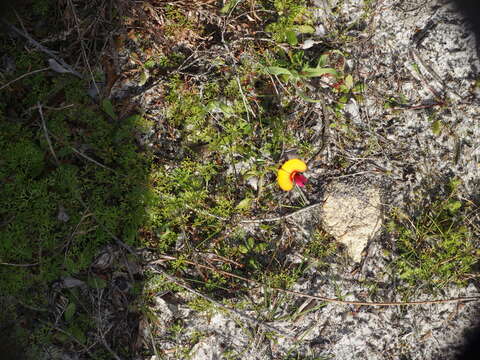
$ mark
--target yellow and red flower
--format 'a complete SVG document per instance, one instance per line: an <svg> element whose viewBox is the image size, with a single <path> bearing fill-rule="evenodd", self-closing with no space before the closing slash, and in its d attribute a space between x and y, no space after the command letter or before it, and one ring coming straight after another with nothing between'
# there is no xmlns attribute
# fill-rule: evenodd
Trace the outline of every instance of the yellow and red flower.
<svg viewBox="0 0 480 360"><path fill-rule="evenodd" d="M298 186L302 187L307 183L307 178L300 173L307 171L307 165L302 160L298 159L292 159L287 161L286 161L278 171L277 176L277 180L279 185L282 190L287 191L292 190L295 184Z"/></svg>

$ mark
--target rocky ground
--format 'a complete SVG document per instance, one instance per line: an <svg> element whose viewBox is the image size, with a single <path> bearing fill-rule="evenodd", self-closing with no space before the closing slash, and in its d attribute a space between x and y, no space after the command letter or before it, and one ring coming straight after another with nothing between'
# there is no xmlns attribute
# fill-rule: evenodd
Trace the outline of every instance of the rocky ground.
<svg viewBox="0 0 480 360"><path fill-rule="evenodd" d="M470 200L478 196L480 140L478 122L479 110L477 80L480 67L475 37L459 13L445 1L329 1L317 0L311 9L315 12L316 32L312 38L317 41L336 31L340 24L350 29L346 34L354 39L342 50L349 53L346 68L366 84L362 101L351 98L342 110L354 140L346 142L340 139L342 132L327 126L334 120L316 104L316 117L310 127L326 134L313 145L324 150L311 160L309 174L312 185L321 189L307 195L309 203L324 203L285 220L281 242L293 235L299 243L309 241L313 229L321 223L326 231L347 245L347 254L326 266L312 263L291 289L300 293L350 301L401 301L405 298L398 290L391 265L396 239L385 232L383 222L395 207L406 208L432 195L431 191L450 178L462 179L461 196ZM260 359L452 359L463 342L465 332L473 326L479 309L478 302L459 302L404 306L380 306L339 304L282 292L273 294L262 287L253 286L248 293L234 301L245 303L241 316L232 311L216 307L207 311L196 311L182 304L196 294L182 292L183 301L172 302L159 295L153 309L162 322L154 336L156 346L165 354L151 359L183 356L198 360L231 358ZM445 299L476 295L479 291L472 283L466 287L445 284L435 296L420 287L412 289L411 299L429 301L432 297ZM164 338L169 324L182 319L184 330L178 339ZM348 174L332 171L330 165L339 154L349 159ZM177 352L182 343L199 332L202 338L182 356ZM302 252L289 253L289 262L302 262ZM156 111L149 101L142 105L151 112ZM254 223L247 231L255 234L257 227Z"/></svg>
<svg viewBox="0 0 480 360"><path fill-rule="evenodd" d="M31 108L5 112L10 123L32 128L31 144L46 173L67 167L69 176L57 176L70 186L56 186L66 194L58 206L42 198L49 212L36 209L40 220L59 222L68 236L55 234L51 250L18 255L15 251L15 208L2 219L0 230L10 231L9 248L0 260L20 292L14 268L27 268L45 282L37 298L17 300L13 294L0 299L21 312L8 321L24 331L23 338L36 341L36 349L47 359L243 359L254 360L371 359L454 359L469 333L476 325L480 307L478 263L480 240L479 196L480 170L480 62L477 38L460 12L447 0L266 0L130 1L84 3L71 0L50 4L51 16L61 16L64 29L53 35L44 30L49 8L36 1L38 14L31 18L24 9L11 16L17 27L6 22L5 46L10 52L2 56L6 109L25 94L32 93ZM278 188L277 171L288 159L303 158L308 182L287 192ZM38 223L29 219L27 194L18 201L34 238ZM51 269L44 270L42 256L55 260ZM47 181L40 195L55 191ZM13 147L11 164L21 163ZM5 174L5 184L15 181L13 175ZM44 225L43 238L54 237Z"/></svg>

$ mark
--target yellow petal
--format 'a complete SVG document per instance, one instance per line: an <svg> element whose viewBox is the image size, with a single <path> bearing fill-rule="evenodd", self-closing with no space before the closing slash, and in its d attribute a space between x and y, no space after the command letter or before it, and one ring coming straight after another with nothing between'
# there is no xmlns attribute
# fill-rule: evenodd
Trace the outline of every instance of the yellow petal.
<svg viewBox="0 0 480 360"><path fill-rule="evenodd" d="M295 171L296 172L303 172L307 170L307 165L302 160L298 159L292 159L287 161L283 164L282 169L283 169L290 174Z"/></svg>
<svg viewBox="0 0 480 360"><path fill-rule="evenodd" d="M294 185L292 177L292 173L299 173L303 172L307 170L307 166L302 160L298 159L292 159L287 161L286 161L278 171L277 176L277 180L279 185L281 189L285 191L289 191L293 189Z"/></svg>
<svg viewBox="0 0 480 360"><path fill-rule="evenodd" d="M281 189L285 191L291 191L294 185L289 173L282 168L278 170L277 176L277 180L279 185Z"/></svg>

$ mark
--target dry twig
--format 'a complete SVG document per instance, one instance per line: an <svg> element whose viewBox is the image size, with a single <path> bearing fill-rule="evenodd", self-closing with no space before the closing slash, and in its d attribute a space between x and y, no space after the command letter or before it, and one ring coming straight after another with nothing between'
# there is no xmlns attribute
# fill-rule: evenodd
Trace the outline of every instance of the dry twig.
<svg viewBox="0 0 480 360"><path fill-rule="evenodd" d="M191 261L181 259L186 263L210 270L212 271L229 277L238 279L258 286L267 287L271 290L278 291L298 297L307 298L332 303L345 305L368 306L407 306L424 305L465 302L474 301L480 301L480 294L465 297L419 301L415 301L399 302L395 301L375 302L353 301L343 300L336 298L330 298L318 295L313 295L275 287L271 287L265 284L263 284L255 280L246 278L238 275L214 268L214 267L196 263ZM177 261L177 258L170 256L163 256L158 260L154 260L151 264L161 263L163 261Z"/></svg>
<svg viewBox="0 0 480 360"><path fill-rule="evenodd" d="M45 67L45 68L38 69L27 73L23 74L15 79L12 80L0 87L0 90L2 90L12 84L28 76L41 72L51 69L49 67Z"/></svg>
<svg viewBox="0 0 480 360"><path fill-rule="evenodd" d="M55 153L49 136L48 131L44 117L42 107L42 106L39 101L37 104L37 107L41 118L42 124L42 128L43 128L46 139L51 153L55 160L55 162L57 166L59 165L59 161Z"/></svg>
<svg viewBox="0 0 480 360"><path fill-rule="evenodd" d="M288 214L270 218L251 219L241 220L237 223L244 224L256 224L270 222L275 222L287 219L291 217L295 216L313 209L314 208L319 206L323 203L319 202L308 206ZM213 217L219 220L226 221L230 221L230 219L213 214L204 210L195 208L187 204L186 207L194 211L207 216Z"/></svg>
<svg viewBox="0 0 480 360"><path fill-rule="evenodd" d="M39 265L38 261L37 263L26 264L22 264L8 263L0 262L0 265L6 266L21 267L26 267L37 266Z"/></svg>
<svg viewBox="0 0 480 360"><path fill-rule="evenodd" d="M38 42L25 32L22 31L4 20L0 20L2 22L9 28L13 31L27 40L34 46L54 59L62 66L71 73L79 78L83 78L81 74L76 71L70 66L61 58L55 54L55 53Z"/></svg>
<svg viewBox="0 0 480 360"><path fill-rule="evenodd" d="M196 295L229 312L234 314L240 318L253 323L267 330L268 331L272 331L286 337L292 338L295 337L285 332L265 323L255 319L235 309L226 306L205 295L202 293L193 289L175 277L167 274L160 270L155 269L153 270L164 276L168 280L173 283L183 288L191 293Z"/></svg>

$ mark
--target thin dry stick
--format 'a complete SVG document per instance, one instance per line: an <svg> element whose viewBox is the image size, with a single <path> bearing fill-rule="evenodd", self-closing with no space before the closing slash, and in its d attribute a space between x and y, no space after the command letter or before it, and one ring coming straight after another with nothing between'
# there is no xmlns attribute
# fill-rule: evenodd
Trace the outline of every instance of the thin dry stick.
<svg viewBox="0 0 480 360"><path fill-rule="evenodd" d="M12 84L28 76L32 75L36 73L42 72L50 69L49 67L45 67L45 68L38 69L24 74L15 79L12 80L4 85L0 87L0 90L2 90Z"/></svg>
<svg viewBox="0 0 480 360"><path fill-rule="evenodd" d="M43 105L42 108L45 109L49 110L58 111L62 110L75 106L75 104L70 104L63 106L59 107L55 107L47 106ZM30 112L31 111L38 108L37 104L25 110L22 114L23 115Z"/></svg>
<svg viewBox="0 0 480 360"><path fill-rule="evenodd" d="M201 293L184 284L177 278L167 274L160 270L154 270L162 275L171 282L200 297L227 311L232 313L245 320L252 322L268 331L272 331L282 335L286 337L292 338L295 337L285 332L274 327L259 321L235 309L228 307Z"/></svg>
<svg viewBox="0 0 480 360"><path fill-rule="evenodd" d="M0 20L2 22L9 28L15 32L19 35L23 37L40 50L56 60L57 62L74 75L80 78L83 78L81 74L76 71L70 66L61 58L52 51L41 44L31 37L28 33L24 32L17 28L13 25L4 20Z"/></svg>
<svg viewBox="0 0 480 360"><path fill-rule="evenodd" d="M90 352L89 348L84 345L79 339L69 332L59 327L58 327L51 323L38 319L36 319L40 322L52 328L53 329L66 335L72 339L75 342L93 359L97 358Z"/></svg>
<svg viewBox="0 0 480 360"><path fill-rule="evenodd" d="M66 145L73 151L80 156L107 170L109 170L113 172L115 172L115 170L97 161L85 154L81 152L75 148L69 145ZM49 134L56 140L61 142L58 137L53 134L52 132L48 131Z"/></svg>
<svg viewBox="0 0 480 360"><path fill-rule="evenodd" d="M37 106L41 119L42 123L42 127L44 131L45 135L50 151L52 154L55 160L55 162L57 166L59 165L59 161L55 153L49 136L48 131L44 117L42 109L42 105L38 101Z"/></svg>
<svg viewBox="0 0 480 360"><path fill-rule="evenodd" d="M111 348L106 340L103 331L102 333L99 326L99 329L98 329L100 333L101 341L106 350L110 353L115 360L122 360ZM110 328L106 331L108 332L111 328Z"/></svg>
<svg viewBox="0 0 480 360"><path fill-rule="evenodd" d="M307 162L307 168L311 168L313 164L324 150L326 147L328 138L329 138L328 134L330 126L330 122L329 115L328 111L325 105L325 101L322 96L321 98L320 96L320 101L323 117L323 123L321 136L322 140L322 143L320 147L316 152L315 154L311 156L309 160Z"/></svg>
<svg viewBox="0 0 480 360"><path fill-rule="evenodd" d="M234 278L260 286L266 286L270 289L299 297L307 298L326 302L346 305L369 306L405 306L420 305L437 304L476 301L480 300L480 295L456 298L444 299L440 299L421 301L399 302L373 302L351 301L344 300L316 295L312 295L284 289L269 286L252 279L248 279L244 277L208 266L190 261L186 260L181 260L186 263L210 270L226 276ZM170 256L162 256L162 260L153 261L152 264L158 263L163 260L172 261L178 260L177 258Z"/></svg>
<svg viewBox="0 0 480 360"><path fill-rule="evenodd" d="M132 248L117 237L116 235L109 231L107 227L96 217L94 213L91 214L96 221L112 238L117 244L126 250L131 254L137 258L138 258L138 256ZM87 211L89 207L83 200L80 194L77 194L77 198Z"/></svg>
<svg viewBox="0 0 480 360"><path fill-rule="evenodd" d="M270 222L274 222L286 219L300 214L304 212L307 212L312 209L321 205L323 203L319 202L308 206L288 214L276 217L271 218L257 219L245 220L241 220L240 223L259 223Z"/></svg>
<svg viewBox="0 0 480 360"><path fill-rule="evenodd" d="M199 213L205 215L215 218L219 220L225 221L229 221L229 219L211 213L204 210L195 208L187 204L185 204L185 207L189 209Z"/></svg>
<svg viewBox="0 0 480 360"><path fill-rule="evenodd" d="M70 5L78 34L83 58L85 62L90 74L94 85L98 95L100 96L100 91L95 80L90 64L89 64L86 52L82 37L79 20L77 16L76 9L72 1L68 0L68 4Z"/></svg>
<svg viewBox="0 0 480 360"><path fill-rule="evenodd" d="M242 100L246 111L247 121L250 122L250 119L249 112L251 112L253 117L255 118L256 117L254 112L253 111L249 106L247 102L246 96L244 94L238 75L236 76L236 80L241 96L242 96Z"/></svg>
<svg viewBox="0 0 480 360"><path fill-rule="evenodd" d="M155 342L150 326L148 322L147 321L147 326L148 332L150 336L150 338L155 355L159 360L160 358L157 348L155 344Z"/></svg>
<svg viewBox="0 0 480 360"><path fill-rule="evenodd" d="M329 177L326 179L337 179L351 177L367 174L371 173L372 174L378 174L378 173L374 171L369 170L367 171L362 171L355 173L342 175Z"/></svg>
<svg viewBox="0 0 480 360"><path fill-rule="evenodd" d="M321 205L321 203L316 203L306 207L285 215L280 216L276 217L259 219L241 220L238 222L243 224L252 223L257 223L274 222L279 221L301 214ZM219 216L208 212L204 210L195 208L187 204L186 207L194 211L204 215L210 216L223 221L229 221L230 219Z"/></svg>
<svg viewBox="0 0 480 360"><path fill-rule="evenodd" d="M6 266L21 267L28 267L35 266L39 265L39 263L23 264L8 263L0 262L0 265Z"/></svg>
<svg viewBox="0 0 480 360"><path fill-rule="evenodd" d="M70 146L71 150L82 157L105 169L115 172L115 170L105 165L104 165L90 157L83 153L73 147Z"/></svg>

